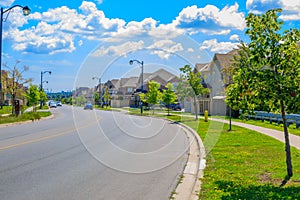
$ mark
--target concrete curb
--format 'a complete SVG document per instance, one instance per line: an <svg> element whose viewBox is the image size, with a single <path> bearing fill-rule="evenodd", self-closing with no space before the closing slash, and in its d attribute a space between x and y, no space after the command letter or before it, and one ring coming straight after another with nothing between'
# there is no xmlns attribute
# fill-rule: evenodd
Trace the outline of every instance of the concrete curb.
<svg viewBox="0 0 300 200"><path fill-rule="evenodd" d="M199 135L191 128L183 124L179 123L179 125L183 128L186 133L190 143L189 157L183 173L183 177L178 184L176 189L174 193L171 198L175 199L184 200L195 200L199 199L199 194L201 187L201 179L203 178L206 160L205 159L206 155L204 146L202 141Z"/></svg>

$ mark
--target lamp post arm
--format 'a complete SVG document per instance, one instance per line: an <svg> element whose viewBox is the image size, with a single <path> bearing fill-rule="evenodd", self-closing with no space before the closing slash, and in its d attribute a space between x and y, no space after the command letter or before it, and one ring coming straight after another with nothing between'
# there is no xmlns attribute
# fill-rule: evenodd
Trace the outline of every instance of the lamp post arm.
<svg viewBox="0 0 300 200"><path fill-rule="evenodd" d="M16 7L19 7L23 9L24 7L20 5L15 5L11 7L5 10L4 11L2 7L1 9L1 13L2 15L7 12L11 10Z"/></svg>

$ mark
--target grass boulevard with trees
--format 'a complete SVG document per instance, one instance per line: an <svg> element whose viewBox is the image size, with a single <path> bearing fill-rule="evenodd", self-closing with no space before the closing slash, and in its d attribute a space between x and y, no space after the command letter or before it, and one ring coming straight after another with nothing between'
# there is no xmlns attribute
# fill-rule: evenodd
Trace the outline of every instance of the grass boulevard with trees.
<svg viewBox="0 0 300 200"><path fill-rule="evenodd" d="M285 138L285 144L263 134L243 128L234 126L230 132L225 124L221 130L209 130L211 121L206 123L201 119L192 120L188 114L179 115L172 112L167 115L158 112L156 116L167 118L190 126L198 133L203 140L214 131L221 133L216 144L206 156L207 164L202 182L199 199L253 199L257 200L272 199L300 199L300 150L290 146L289 131L296 135L300 136L300 131L296 128L287 128L286 113L300 113L300 56L299 45L300 37L299 30L293 29L286 31L281 30L282 22L277 18L282 9L268 11L264 14L259 15L249 14L246 18L247 29L246 33L250 39L249 44L241 42L240 48L232 66L226 67L227 73L233 78L226 90L227 98L226 100L233 110L241 110L245 114L253 114L255 110L261 110L269 112L280 113L283 120L281 126L274 124L266 124L252 120L248 121L242 120L244 122L283 131ZM183 80L176 92L178 97L182 100L180 94L187 95L190 88L195 98L207 92L202 88L198 88L199 93L195 93L195 86L199 85L199 76L195 75L191 76L191 69L188 65L181 68ZM156 100L153 96L157 96L154 91L151 97Z"/></svg>
<svg viewBox="0 0 300 200"><path fill-rule="evenodd" d="M241 43L240 48L232 66L227 67L226 72L233 78L226 90L228 105L235 110L242 110L246 115L258 110L280 113L284 123L280 126L270 123L267 128L283 130L285 138L285 144L260 133L236 126L234 126L230 132L227 125L220 124L221 130L210 130L212 121L205 122L202 117L198 118L197 111L195 119L191 114L174 112L167 108L167 114L158 112L154 115L154 110L146 111L142 115L152 115L165 118L188 125L196 131L203 140L215 131L221 133L216 144L206 156L206 166L198 199L253 199L257 200L278 199L300 199L300 150L290 146L289 133L300 136L300 130L292 127L287 127L285 114L290 113L300 113L300 52L299 48L300 34L298 30L281 31L282 22L278 18L278 14L282 11L278 9L269 11L260 15L249 14L246 18L247 29L246 33L250 39L249 43ZM140 95L140 99L149 105L161 104L168 105L174 104L177 100L181 101L186 97L193 98L197 104L197 99L209 92L207 88L203 87L200 73L193 73L191 67L187 65L180 69L182 73L180 83L175 90L172 84L168 84L164 90L160 90L160 85L153 81L148 84L149 92ZM38 86L30 85L26 93L21 91L16 94L16 98L26 98L29 106L39 105L40 100L45 101L44 91L39 91ZM27 120L35 119L33 116L36 112L35 108L28 118L26 113L17 117L13 114L6 117L0 117L0 123L12 122L23 117ZM85 96L71 98L66 101L80 106L86 102ZM13 106L4 106L0 111L1 115L13 110ZM268 125L259 122L242 120L246 123L252 123L258 126L266 126ZM139 109L129 109L130 113L140 115ZM103 97L107 103L111 98L108 92ZM100 96L96 93L94 100L99 100ZM243 119L233 119L239 122ZM215 125L221 122L214 122Z"/></svg>

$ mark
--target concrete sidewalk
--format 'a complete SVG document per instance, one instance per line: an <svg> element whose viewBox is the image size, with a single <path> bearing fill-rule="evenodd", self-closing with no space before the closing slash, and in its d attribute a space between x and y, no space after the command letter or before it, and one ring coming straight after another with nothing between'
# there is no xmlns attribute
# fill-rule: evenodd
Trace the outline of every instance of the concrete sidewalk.
<svg viewBox="0 0 300 200"><path fill-rule="evenodd" d="M248 129L256 131L263 134L267 135L280 141L284 143L285 143L284 135L283 131L280 131L272 129L262 127L248 124L239 122L236 122L232 121L232 124L238 126ZM300 137L296 135L290 134L289 133L290 145L300 150ZM209 119L211 120L218 121L224 123L229 123L229 121L227 120L212 118Z"/></svg>

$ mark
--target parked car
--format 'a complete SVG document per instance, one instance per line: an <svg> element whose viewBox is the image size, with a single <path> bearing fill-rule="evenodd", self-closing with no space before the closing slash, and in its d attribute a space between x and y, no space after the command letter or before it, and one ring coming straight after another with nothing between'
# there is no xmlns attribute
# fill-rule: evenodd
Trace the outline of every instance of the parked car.
<svg viewBox="0 0 300 200"><path fill-rule="evenodd" d="M50 100L48 101L48 105L50 108L50 104L55 101L51 100Z"/></svg>
<svg viewBox="0 0 300 200"><path fill-rule="evenodd" d="M88 110L93 110L93 105L90 103L86 103L84 106L84 110L90 109Z"/></svg>
<svg viewBox="0 0 300 200"><path fill-rule="evenodd" d="M56 108L57 106L57 104L53 101L52 100L49 104L49 107L52 108Z"/></svg>
<svg viewBox="0 0 300 200"><path fill-rule="evenodd" d="M62 106L62 103L59 101L57 101L56 104L58 106Z"/></svg>

